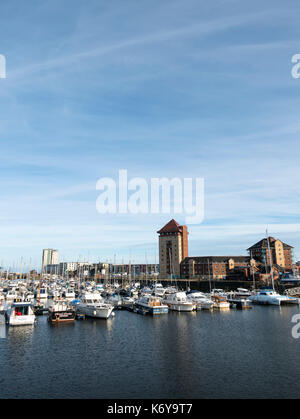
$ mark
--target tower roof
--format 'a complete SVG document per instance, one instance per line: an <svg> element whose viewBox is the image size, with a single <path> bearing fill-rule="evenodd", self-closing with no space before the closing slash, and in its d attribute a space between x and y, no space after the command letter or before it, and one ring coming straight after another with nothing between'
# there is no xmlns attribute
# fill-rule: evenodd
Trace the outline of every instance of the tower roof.
<svg viewBox="0 0 300 419"><path fill-rule="evenodd" d="M183 228L183 226L181 226L173 219L169 221L163 228L156 232L159 234L164 233L171 233L182 232Z"/></svg>

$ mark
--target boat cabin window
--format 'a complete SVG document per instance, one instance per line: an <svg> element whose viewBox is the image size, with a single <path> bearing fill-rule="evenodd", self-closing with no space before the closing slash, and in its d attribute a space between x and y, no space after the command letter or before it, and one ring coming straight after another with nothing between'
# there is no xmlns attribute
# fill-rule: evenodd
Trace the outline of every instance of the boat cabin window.
<svg viewBox="0 0 300 419"><path fill-rule="evenodd" d="M16 307L15 310L15 316L19 316L28 315L28 307Z"/></svg>

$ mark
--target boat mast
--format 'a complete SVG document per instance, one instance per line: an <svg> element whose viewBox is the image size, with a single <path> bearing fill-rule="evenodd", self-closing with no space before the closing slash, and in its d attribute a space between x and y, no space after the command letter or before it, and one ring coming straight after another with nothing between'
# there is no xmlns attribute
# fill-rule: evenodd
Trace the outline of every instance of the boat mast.
<svg viewBox="0 0 300 419"><path fill-rule="evenodd" d="M22 280L22 269L23 257L21 257L20 268L20 275L19 279Z"/></svg>
<svg viewBox="0 0 300 419"><path fill-rule="evenodd" d="M211 283L210 272L209 257L207 260L208 266L208 271L209 281L210 295L211 293Z"/></svg>
<svg viewBox="0 0 300 419"><path fill-rule="evenodd" d="M272 287L274 291L274 284L273 269L271 255L270 244L269 242L268 231L266 228L266 232L268 248L270 264L271 277L272 281Z"/></svg>
<svg viewBox="0 0 300 419"><path fill-rule="evenodd" d="M32 262L31 257L30 257L28 269L26 277L26 278L27 285L29 281L30 283L30 277L31 263Z"/></svg>
<svg viewBox="0 0 300 419"><path fill-rule="evenodd" d="M42 267L39 280L38 296L37 301L39 305L40 303L40 296L41 284L42 278L44 267L43 263L42 266Z"/></svg>
<svg viewBox="0 0 300 419"><path fill-rule="evenodd" d="M171 250L169 246L169 262L171 281L171 286L172 284L172 275L173 277L172 272L172 267L171 254Z"/></svg>
<svg viewBox="0 0 300 419"><path fill-rule="evenodd" d="M253 290L255 290L255 280L254 267L252 264L251 267L253 279ZM252 256L252 251L250 251L250 263L251 265Z"/></svg>

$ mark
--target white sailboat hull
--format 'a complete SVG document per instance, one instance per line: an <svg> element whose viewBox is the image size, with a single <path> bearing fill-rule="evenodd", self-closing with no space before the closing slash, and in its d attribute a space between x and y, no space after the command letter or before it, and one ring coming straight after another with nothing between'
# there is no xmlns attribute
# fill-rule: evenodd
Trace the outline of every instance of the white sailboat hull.
<svg viewBox="0 0 300 419"><path fill-rule="evenodd" d="M284 296L274 297L265 296L259 295L254 295L256 296L251 296L249 299L254 303L259 304L270 305L274 305L279 306L283 304L299 304L299 299L297 298L289 298Z"/></svg>

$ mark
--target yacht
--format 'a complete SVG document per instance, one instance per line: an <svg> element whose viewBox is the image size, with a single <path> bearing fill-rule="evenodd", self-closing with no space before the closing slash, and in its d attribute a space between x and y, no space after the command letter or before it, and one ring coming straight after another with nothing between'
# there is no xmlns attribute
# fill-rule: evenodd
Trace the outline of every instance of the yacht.
<svg viewBox="0 0 300 419"><path fill-rule="evenodd" d="M222 296L226 298L227 297L227 293L222 289L213 289L211 293L213 295L217 295Z"/></svg>
<svg viewBox="0 0 300 419"><path fill-rule="evenodd" d="M237 290L238 291L234 292L235 297L246 297L244 298L250 297L253 293L250 291L246 289L242 288L237 288Z"/></svg>
<svg viewBox="0 0 300 419"><path fill-rule="evenodd" d="M279 306L285 304L298 304L300 303L300 299L296 297L291 297L287 295L281 295L278 293L273 289L261 289L258 293L249 297L252 303L270 305L275 305Z"/></svg>
<svg viewBox="0 0 300 419"><path fill-rule="evenodd" d="M165 296L164 303L168 306L170 310L177 311L183 311L188 312L192 311L196 309L196 304L193 302L187 299L186 293L182 291L178 292L176 292Z"/></svg>
<svg viewBox="0 0 300 419"><path fill-rule="evenodd" d="M115 308L121 308L122 306L122 296L121 298L118 294L114 294L112 295L107 298L107 302L110 304L114 305Z"/></svg>
<svg viewBox="0 0 300 419"><path fill-rule="evenodd" d="M55 300L60 298L61 297L61 293L59 289L57 288L58 289L53 289L50 291L49 289L48 296L53 298Z"/></svg>
<svg viewBox="0 0 300 419"><path fill-rule="evenodd" d="M136 298L129 296L123 296L122 299L122 306L129 306L134 304L136 300ZM149 294L144 294L147 295Z"/></svg>
<svg viewBox="0 0 300 419"><path fill-rule="evenodd" d="M284 283L288 283L297 285L300 284L300 275L298 273L294 272L293 274L291 273L287 273L281 278L280 282L284 284Z"/></svg>
<svg viewBox="0 0 300 419"><path fill-rule="evenodd" d="M168 313L168 305L166 305L162 304L162 301L160 297L148 295L144 295L139 299L135 302L135 306L140 309L147 311L151 314L154 315Z"/></svg>
<svg viewBox="0 0 300 419"><path fill-rule="evenodd" d="M48 295L47 288L43 287L39 290L41 291L37 290L36 298L40 300L45 299L49 298L48 297Z"/></svg>
<svg viewBox="0 0 300 419"><path fill-rule="evenodd" d="M11 303L12 302L19 297L19 296L16 290L15 289L11 289L7 291L5 298L7 303Z"/></svg>
<svg viewBox="0 0 300 419"><path fill-rule="evenodd" d="M153 288L153 295L160 297L163 297L165 293L166 290L164 288L161 283L156 283Z"/></svg>
<svg viewBox="0 0 300 419"><path fill-rule="evenodd" d="M64 297L67 299L75 299L75 292L73 288L68 288L64 293Z"/></svg>
<svg viewBox="0 0 300 419"><path fill-rule="evenodd" d="M87 292L82 295L80 299L80 302L76 304L76 311L87 316L97 318L104 318L106 319L110 317L114 308L114 304L105 303L103 299L100 294Z"/></svg>
<svg viewBox="0 0 300 419"><path fill-rule="evenodd" d="M7 309L5 314L6 316L6 321L8 325L12 326L33 325L35 321L35 315L33 309L32 303L29 301L24 301L20 298L16 298L12 303Z"/></svg>
<svg viewBox="0 0 300 419"><path fill-rule="evenodd" d="M149 287L146 286L142 288L141 291L141 295L151 295L152 293L152 289Z"/></svg>
<svg viewBox="0 0 300 419"><path fill-rule="evenodd" d="M197 291L192 291L187 294L188 301L189 300L195 303L196 304L196 308L197 310L208 309L208 310L213 308L214 302L208 297L201 292Z"/></svg>
<svg viewBox="0 0 300 419"><path fill-rule="evenodd" d="M33 302L34 300L34 294L32 292L28 291L25 293L25 299L30 301Z"/></svg>
<svg viewBox="0 0 300 419"><path fill-rule="evenodd" d="M165 288L165 296L169 294L172 294L178 292L178 289L174 286L169 286Z"/></svg>

